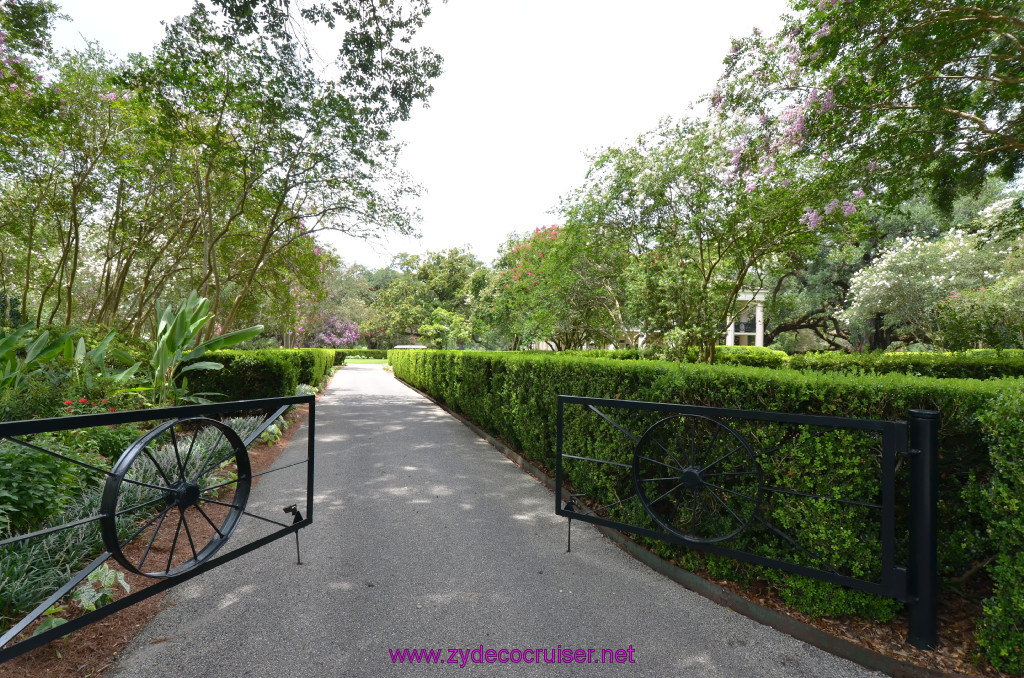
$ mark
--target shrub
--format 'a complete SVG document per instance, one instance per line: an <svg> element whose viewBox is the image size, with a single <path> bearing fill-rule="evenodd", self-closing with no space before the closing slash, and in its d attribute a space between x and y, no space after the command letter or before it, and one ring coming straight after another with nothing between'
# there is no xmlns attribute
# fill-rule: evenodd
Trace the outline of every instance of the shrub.
<svg viewBox="0 0 1024 678"><path fill-rule="evenodd" d="M789 357L785 352L765 347L747 346L716 346L715 364L742 365L761 367L784 368L787 364ZM698 361L698 351L694 348L671 351L660 347L643 349L599 349L558 352L563 356L570 355L589 358L605 358L619 360L631 360L648 359L655 360L664 359L681 362L694 363ZM532 351L523 353L538 354L550 354L550 352Z"/></svg>
<svg viewBox="0 0 1024 678"><path fill-rule="evenodd" d="M330 372L335 360L334 349L312 348L301 348L299 349L278 349L284 355L293 357L297 362L299 383L319 386Z"/></svg>
<svg viewBox="0 0 1024 678"><path fill-rule="evenodd" d="M981 505L993 543L997 546L998 558L990 570L994 585L994 595L984 603L982 619L979 624L978 641L992 664L1000 670L1014 674L1024 673L1024 452L1024 419L1024 393L1017 390L1001 395L993 408L981 417L989 442L993 468L992 479Z"/></svg>
<svg viewBox="0 0 1024 678"><path fill-rule="evenodd" d="M334 349L334 365L343 365L347 357L377 359L383 359L387 358L388 351L381 349Z"/></svg>
<svg viewBox="0 0 1024 678"><path fill-rule="evenodd" d="M76 477L75 467L71 462L7 441L0 441L0 536L25 533L36 529L62 510L81 487Z"/></svg>
<svg viewBox="0 0 1024 678"><path fill-rule="evenodd" d="M189 373L189 390L194 393L217 393L219 396L206 396L220 400L244 400L288 396L293 395L299 380L298 356L276 349L250 351L223 350L207 353L202 359L220 362L224 367L220 370L196 371Z"/></svg>

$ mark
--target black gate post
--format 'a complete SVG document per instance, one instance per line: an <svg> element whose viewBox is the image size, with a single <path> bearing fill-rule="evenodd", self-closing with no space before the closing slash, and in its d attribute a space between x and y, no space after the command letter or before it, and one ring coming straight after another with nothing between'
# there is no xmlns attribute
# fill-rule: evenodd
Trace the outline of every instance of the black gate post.
<svg viewBox="0 0 1024 678"><path fill-rule="evenodd" d="M908 583L911 602L908 603L909 629L908 640L913 646L923 649L935 647L937 639L937 509L939 412L927 410L909 410L909 445L912 457L911 465L910 520L910 545Z"/></svg>

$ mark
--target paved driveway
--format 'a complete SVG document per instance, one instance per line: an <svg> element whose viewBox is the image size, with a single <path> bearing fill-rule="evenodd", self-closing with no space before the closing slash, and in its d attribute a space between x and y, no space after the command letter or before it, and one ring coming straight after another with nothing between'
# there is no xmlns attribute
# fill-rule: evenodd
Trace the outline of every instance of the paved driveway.
<svg viewBox="0 0 1024 678"><path fill-rule="evenodd" d="M586 524L573 525L573 552L565 553L566 521L555 516L553 494L450 416L375 365L352 365L339 372L317 408L316 506L313 525L301 532L303 565L296 565L293 539L284 539L174 589L164 609L114 665L117 678L213 676L226 677L436 676L440 675L717 677L762 676L854 677L879 675L772 630L686 590L639 564ZM278 515L283 504L304 498L304 466L266 476L253 491L250 508L265 515ZM566 650L616 650L625 663L526 663L524 659L567 659ZM392 650L441 648L441 664L393 663ZM234 539L241 541L266 533L260 522L244 518ZM304 457L305 432L301 430L279 463ZM501 650L520 650L518 663L497 661Z"/></svg>

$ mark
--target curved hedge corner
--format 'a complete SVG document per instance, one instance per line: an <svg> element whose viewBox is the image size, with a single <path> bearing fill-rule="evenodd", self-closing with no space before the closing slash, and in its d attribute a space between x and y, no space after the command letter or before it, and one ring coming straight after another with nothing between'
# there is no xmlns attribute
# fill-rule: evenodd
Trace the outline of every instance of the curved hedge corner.
<svg viewBox="0 0 1024 678"><path fill-rule="evenodd" d="M991 501L993 496L1021 496L1020 461L1007 476L1006 460L1024 448L1024 428L1016 398L1024 402L1018 380L939 379L893 374L859 376L775 369L598 358L537 353L414 351L388 352L396 376L476 421L481 427L511 443L528 458L554 468L557 394L680 403L708 406L894 420L906 419L910 409L930 409L942 412L940 434L939 577L949 582L998 554L996 573L1006 572L993 597L986 603L981 635L993 666L1011 666L1000 658L998 648L1024 645L1020 619L1022 582L1020 535L1024 529L1019 503ZM648 541L653 550L686 568L742 583L758 578L770 582L789 604L809 614L833 616L856 614L869 619L889 619L900 607L894 601L800 577ZM824 437L798 454L778 455L773 474L807 476L810 470L822 479L855 477L863 459ZM860 525L841 524L837 515L820 514L814 529L819 546L839 554L853 550L851 568L871 572L877 551L857 544L877 539ZM612 457L623 442L595 425L590 430L578 425L571 434L593 456ZM618 489L595 481L585 489L599 504L615 503ZM993 426L1010 426L1007 419L1015 419L1014 440L1005 446L991 445ZM906 502L906 482L901 483L902 502Z"/></svg>

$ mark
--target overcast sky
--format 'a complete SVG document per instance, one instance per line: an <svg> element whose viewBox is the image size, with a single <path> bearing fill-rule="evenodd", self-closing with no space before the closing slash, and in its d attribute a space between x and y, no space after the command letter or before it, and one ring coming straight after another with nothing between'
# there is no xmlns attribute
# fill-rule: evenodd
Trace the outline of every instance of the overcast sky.
<svg viewBox="0 0 1024 678"><path fill-rule="evenodd" d="M419 239L391 238L369 243L341 236L329 240L346 261L375 268L387 265L395 253L468 247L482 260L489 263L508 234L560 222L554 211L560 198L582 182L588 166L586 156L608 146L629 142L657 125L660 118L683 116L688 105L713 88L732 38L747 35L755 26L773 33L785 8L785 0L719 0L713 3L691 0L450 0L444 4L437 2L419 37L445 57L444 69L427 108L419 108L396 132L406 146L401 164L425 190L415 207L421 215ZM58 27L55 36L58 47L81 47L83 35L121 57L131 52L149 52L164 32L159 22L189 11L189 0L65 0L61 10L72 18ZM334 52L329 42L321 41L320 51L326 59Z"/></svg>

